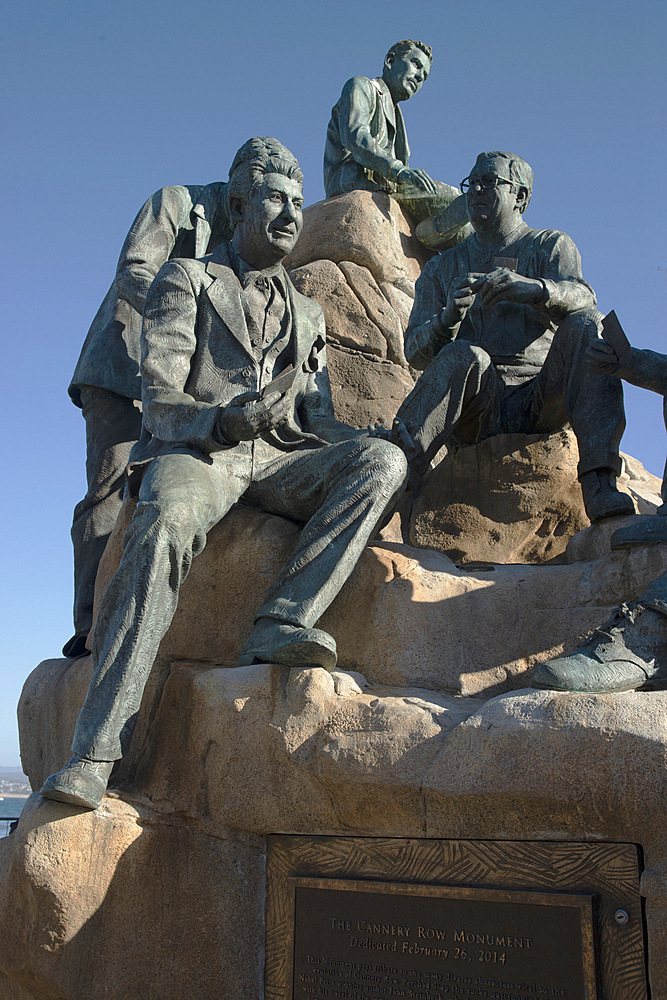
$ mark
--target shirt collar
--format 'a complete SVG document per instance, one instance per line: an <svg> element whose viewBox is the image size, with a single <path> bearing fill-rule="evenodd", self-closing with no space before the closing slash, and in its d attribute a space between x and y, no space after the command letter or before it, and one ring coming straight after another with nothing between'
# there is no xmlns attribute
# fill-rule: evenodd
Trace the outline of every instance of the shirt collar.
<svg viewBox="0 0 667 1000"><path fill-rule="evenodd" d="M245 290L252 282L263 283L257 280L263 278L270 282L274 280L281 294L286 298L286 284L285 279L286 275L283 265L279 263L270 267L260 270L255 269L239 255L230 242L229 247L229 257L231 266L236 276Z"/></svg>

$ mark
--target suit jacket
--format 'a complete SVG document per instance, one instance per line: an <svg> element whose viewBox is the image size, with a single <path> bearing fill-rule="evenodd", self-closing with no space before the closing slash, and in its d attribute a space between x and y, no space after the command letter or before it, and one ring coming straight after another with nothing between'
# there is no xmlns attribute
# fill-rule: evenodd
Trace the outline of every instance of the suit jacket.
<svg viewBox="0 0 667 1000"><path fill-rule="evenodd" d="M208 185L170 186L157 191L140 210L123 244L114 280L88 332L68 390L76 405L81 406L80 387L89 384L132 399L141 399L140 358L140 340L143 306L150 285L163 263L174 257L201 257L230 236L226 204L226 183L215 182Z"/></svg>
<svg viewBox="0 0 667 1000"><path fill-rule="evenodd" d="M254 442L245 441L233 444L224 441L217 427L219 409L241 393L260 390L260 364L251 344L242 303L240 282L233 269L229 243L222 243L212 254L200 260L174 259L162 266L146 297L142 338L142 383L143 421L142 436L131 452L130 467L143 464L158 455L186 449L207 456L226 450L236 465L251 457ZM281 279L287 291L287 308L290 318L290 354L298 373L290 392L294 406L288 423L263 438L265 456L304 447L318 446L354 435L353 429L335 420L327 368L324 318L320 304L298 293L282 268Z"/></svg>
<svg viewBox="0 0 667 1000"><path fill-rule="evenodd" d="M328 127L324 158L324 181L327 198L353 190L396 190L395 178L401 168L408 165L410 153L402 114L398 105L394 104L388 87L381 78L371 80L362 76L351 78L345 85L338 103L334 106Z"/></svg>

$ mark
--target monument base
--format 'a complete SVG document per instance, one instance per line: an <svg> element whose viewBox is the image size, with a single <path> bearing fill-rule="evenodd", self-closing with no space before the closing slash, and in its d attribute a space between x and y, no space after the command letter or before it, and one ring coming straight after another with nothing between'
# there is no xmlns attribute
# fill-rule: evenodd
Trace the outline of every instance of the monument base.
<svg viewBox="0 0 667 1000"><path fill-rule="evenodd" d="M395 838L424 844L432 862L405 867L399 881L429 885L437 859L437 884L479 885L481 858L465 866L442 842L519 842L556 844L561 856L575 858L584 845L634 845L639 889L644 901L649 980L653 1000L667 999L667 784L666 692L607 695L568 695L523 689L488 699L450 695L416 688L366 687L360 675L259 665L240 669L173 663L130 787L112 789L96 812L79 811L32 795L15 832L0 843L2 1000L103 1000L140 996L147 999L260 1000L264 994L266 912L265 865L271 836L332 837L350 849L346 868L317 867L319 877L359 878L357 838ZM589 865L569 865L559 886L557 864L548 890L590 896ZM545 890L520 864L520 880L503 852L495 889ZM362 877L396 882L396 870L383 867L382 852L370 850L377 862ZM647 980L637 974L618 996L641 999ZM642 910L637 899L628 926L637 936ZM462 997L479 996L480 985L465 984L454 991ZM44 759L41 765L47 772L60 762ZM628 909L620 894L617 909Z"/></svg>

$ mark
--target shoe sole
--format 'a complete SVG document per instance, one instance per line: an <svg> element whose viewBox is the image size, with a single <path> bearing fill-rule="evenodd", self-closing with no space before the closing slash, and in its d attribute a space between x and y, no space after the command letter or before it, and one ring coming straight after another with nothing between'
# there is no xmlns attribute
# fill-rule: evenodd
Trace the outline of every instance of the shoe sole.
<svg viewBox="0 0 667 1000"><path fill-rule="evenodd" d="M91 810L95 810L100 805L101 799L95 803L83 799L74 793L55 788L40 791L43 798Z"/></svg>
<svg viewBox="0 0 667 1000"><path fill-rule="evenodd" d="M238 663L239 667L263 663L302 668L310 668L321 667L330 671L336 668L337 660L337 655L335 651L331 650L314 640L291 641L284 645L266 653L259 651L248 653L241 656Z"/></svg>

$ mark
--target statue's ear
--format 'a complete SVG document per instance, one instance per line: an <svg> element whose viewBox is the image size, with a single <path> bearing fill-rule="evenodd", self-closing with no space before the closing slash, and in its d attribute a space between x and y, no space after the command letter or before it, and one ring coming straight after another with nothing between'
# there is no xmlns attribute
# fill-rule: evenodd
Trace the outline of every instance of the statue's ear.
<svg viewBox="0 0 667 1000"><path fill-rule="evenodd" d="M387 70L390 70L392 66L395 59L395 52L389 52L386 56L384 61L384 65Z"/></svg>
<svg viewBox="0 0 667 1000"><path fill-rule="evenodd" d="M518 191L516 197L516 206L522 214L527 206L528 194L528 188L519 185Z"/></svg>
<svg viewBox="0 0 667 1000"><path fill-rule="evenodd" d="M230 222L235 226L243 220L244 209L245 203L245 199L239 196L230 196L228 200L230 218Z"/></svg>

